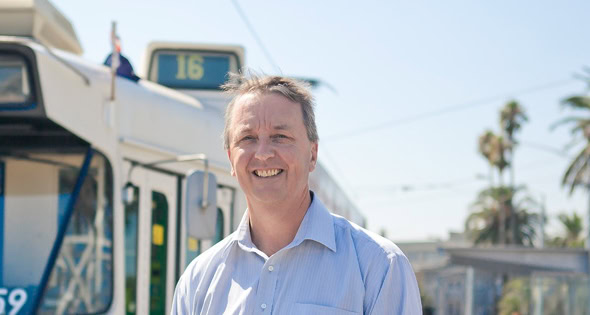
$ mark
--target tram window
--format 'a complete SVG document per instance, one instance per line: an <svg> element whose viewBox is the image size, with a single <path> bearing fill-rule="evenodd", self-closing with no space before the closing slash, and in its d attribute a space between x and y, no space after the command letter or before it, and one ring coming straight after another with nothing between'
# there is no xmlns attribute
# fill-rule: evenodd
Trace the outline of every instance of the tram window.
<svg viewBox="0 0 590 315"><path fill-rule="evenodd" d="M126 314L135 314L136 310L136 297L137 275L137 250L138 228L139 198L139 187L135 186L132 186L132 198L129 202L125 204L125 269L125 306Z"/></svg>
<svg viewBox="0 0 590 315"><path fill-rule="evenodd" d="M0 154L0 184L1 188L0 195L0 229L0 288L9 288L8 296L15 291L25 290L24 305L12 305L8 304L6 312L16 312L29 313L40 284L55 237L60 228L57 219L59 212L59 198L63 197L68 199L75 186L64 187L67 192L64 196L59 193L64 190L57 188L63 183L59 175L61 169L72 169L77 171L83 160L83 155L78 153L69 154L41 153L19 153L15 155L9 154Z"/></svg>
<svg viewBox="0 0 590 315"><path fill-rule="evenodd" d="M167 254L168 205L167 197L162 193L156 191L152 191L152 235L151 256L150 279L150 314L165 314L166 299L166 276Z"/></svg>
<svg viewBox="0 0 590 315"><path fill-rule="evenodd" d="M30 79L27 65L23 57L17 55L0 53L0 106L10 105L11 107L21 105L30 101L31 95Z"/></svg>
<svg viewBox="0 0 590 315"><path fill-rule="evenodd" d="M91 162L89 171L81 188L73 213L66 230L66 235L46 289L41 308L42 312L71 313L81 314L101 312L106 311L111 302L113 291L113 217L112 200L113 192L111 167L103 156L96 154ZM61 169L59 173L59 190L60 200L64 194L69 194L69 189L75 181L77 172L72 169ZM58 201L58 217L62 215L63 201Z"/></svg>

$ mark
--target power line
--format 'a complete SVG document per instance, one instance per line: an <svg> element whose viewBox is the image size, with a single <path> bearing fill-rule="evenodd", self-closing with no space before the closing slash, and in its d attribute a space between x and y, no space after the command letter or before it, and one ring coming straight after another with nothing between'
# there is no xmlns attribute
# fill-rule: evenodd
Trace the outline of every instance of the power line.
<svg viewBox="0 0 590 315"><path fill-rule="evenodd" d="M472 177L461 178L449 181L429 182L409 184L376 185L370 185L356 186L355 189L366 190L371 190L375 193L380 194L389 193L397 191L405 193L416 192L432 192L449 190L453 190L457 188L478 182L484 183L488 179L488 175L479 175L479 174ZM552 159L550 160L540 160L523 166L518 168L521 171L527 170L526 171L538 169L542 167L545 168L547 164L555 161Z"/></svg>
<svg viewBox="0 0 590 315"><path fill-rule="evenodd" d="M329 150L325 147L325 144L323 144L324 149L322 150L324 157L327 157L330 161L332 169L337 172L340 176L341 180L343 181L345 185L350 191L353 195L355 199L351 198L351 200L357 199L359 197L358 196L355 189L350 185L350 183L345 176L345 172L342 172L338 165L338 164L331 154Z"/></svg>
<svg viewBox="0 0 590 315"><path fill-rule="evenodd" d="M280 73L280 69L272 57L270 53L264 44L256 31L252 25L249 21L245 13L239 5L237 0L232 0L233 5L251 34L254 38L261 49L265 55L267 59L275 69L275 71Z"/></svg>
<svg viewBox="0 0 590 315"><path fill-rule="evenodd" d="M266 57L268 62L272 64L275 69L275 71L280 72L280 69L272 57L269 51L266 47L247 17L245 13L239 5L237 0L231 0L233 5L251 34L254 38ZM324 156L329 159L333 169L340 174L341 180L343 180L348 189L350 189L353 194L356 198L356 193L343 174L335 160L327 149L325 147L322 151L324 152ZM328 85L328 87L335 91L335 89Z"/></svg>
<svg viewBox="0 0 590 315"><path fill-rule="evenodd" d="M394 191L406 192L421 191L426 191L448 189L459 186L460 186L482 180L476 176L473 177L459 179L451 181L436 182L432 182L415 184L403 184L381 185L367 185L355 187L358 189L365 190L386 190L387 192Z"/></svg>
<svg viewBox="0 0 590 315"><path fill-rule="evenodd" d="M564 151L547 145L529 141L518 141L518 144L530 148L546 152L559 156L563 158L574 158L565 152Z"/></svg>
<svg viewBox="0 0 590 315"><path fill-rule="evenodd" d="M565 79L534 86L511 92L484 98L466 103L445 107L437 110L421 113L403 118L386 121L375 125L342 132L323 137L324 140L333 141L353 136L357 136L366 133L378 130L395 127L429 118L443 115L479 106L486 105L491 103L520 95L528 94L540 91L559 87L567 85L577 81L573 79Z"/></svg>

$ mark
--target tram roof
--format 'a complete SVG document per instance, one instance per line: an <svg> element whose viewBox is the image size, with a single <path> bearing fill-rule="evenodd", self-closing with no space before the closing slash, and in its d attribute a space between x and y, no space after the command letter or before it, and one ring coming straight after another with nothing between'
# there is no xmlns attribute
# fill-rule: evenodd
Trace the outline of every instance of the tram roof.
<svg viewBox="0 0 590 315"><path fill-rule="evenodd" d="M225 154L221 144L221 136L223 128L223 117L216 106L206 105L210 102L201 102L196 98L146 80L132 81L122 77L115 77L115 102L109 102L112 76L108 67L90 62L71 53L54 49L49 50L30 38L4 36L0 36L0 44L29 47L36 56L36 68L42 96L42 105L46 116L86 141L98 147L113 149L117 143L130 142L143 145L147 148L159 148L162 153L179 155L207 152L213 165L225 168L229 168ZM85 84L84 78L88 78L89 84ZM20 110L15 116L24 112Z"/></svg>
<svg viewBox="0 0 590 315"><path fill-rule="evenodd" d="M68 19L47 0L2 0L0 3L0 35L20 36L33 38L48 46L68 51L74 54L81 55L83 50L72 25Z"/></svg>

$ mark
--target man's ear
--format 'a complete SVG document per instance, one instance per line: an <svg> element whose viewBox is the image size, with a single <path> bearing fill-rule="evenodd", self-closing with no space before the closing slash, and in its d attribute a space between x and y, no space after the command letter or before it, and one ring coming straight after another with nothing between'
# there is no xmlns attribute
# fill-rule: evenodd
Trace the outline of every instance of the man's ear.
<svg viewBox="0 0 590 315"><path fill-rule="evenodd" d="M315 169L317 162L318 146L318 142L313 142L311 148L311 152L310 167L309 172L311 172Z"/></svg>
<svg viewBox="0 0 590 315"><path fill-rule="evenodd" d="M230 162L230 166L231 168L230 172L231 176L235 176L236 175L235 172L232 161L231 156L231 150L229 149L226 150L228 158Z"/></svg>

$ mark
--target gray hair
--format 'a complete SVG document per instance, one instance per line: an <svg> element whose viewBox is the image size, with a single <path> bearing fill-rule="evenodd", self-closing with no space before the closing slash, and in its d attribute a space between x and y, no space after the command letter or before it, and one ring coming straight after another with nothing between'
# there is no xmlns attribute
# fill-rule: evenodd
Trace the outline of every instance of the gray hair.
<svg viewBox="0 0 590 315"><path fill-rule="evenodd" d="M313 97L309 89L309 85L291 78L276 76L259 76L251 74L247 77L241 74L230 73L230 80L221 87L226 91L234 96L228 105L225 112L225 123L223 135L224 148L229 150L230 144L230 130L232 111L235 104L240 97L247 94L254 93L264 94L265 93L277 93L285 97L291 101L301 105L303 120L304 125L306 129L308 138L311 142L318 142L319 138L315 121L314 106L315 106Z"/></svg>

